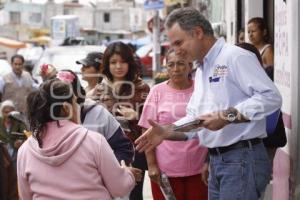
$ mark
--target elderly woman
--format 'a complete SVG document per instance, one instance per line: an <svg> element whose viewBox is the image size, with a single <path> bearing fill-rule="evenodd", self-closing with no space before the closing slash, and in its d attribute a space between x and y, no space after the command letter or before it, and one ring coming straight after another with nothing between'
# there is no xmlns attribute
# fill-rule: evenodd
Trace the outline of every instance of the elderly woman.
<svg viewBox="0 0 300 200"><path fill-rule="evenodd" d="M196 138L192 140L183 142L181 141L165 141L154 150L146 152L146 156L148 164L149 175L151 179L152 192L154 200L165 200L159 186L161 183L161 174L166 173L177 200L191 200L195 199L200 200L207 200L207 187L202 180L206 172L201 170L208 166L206 165L205 160L207 153L207 149L199 146L199 142ZM167 55L167 64L166 64L168 75L170 79L153 87L150 92L144 105L144 108L139 123L139 125L145 129L151 128L148 119L151 119L161 124L170 124L186 115L186 107L194 89L194 83L189 76L192 69L192 63L176 55L172 48Z"/></svg>
<svg viewBox="0 0 300 200"><path fill-rule="evenodd" d="M8 151L13 163L14 167L16 167L17 155L18 149L26 138L23 132L26 130L26 125L18 121L14 120L9 117L9 113L13 111L15 111L15 107L14 103L10 100L5 101L1 103L0 111L1 115L0 120L0 140L7 144L6 145Z"/></svg>

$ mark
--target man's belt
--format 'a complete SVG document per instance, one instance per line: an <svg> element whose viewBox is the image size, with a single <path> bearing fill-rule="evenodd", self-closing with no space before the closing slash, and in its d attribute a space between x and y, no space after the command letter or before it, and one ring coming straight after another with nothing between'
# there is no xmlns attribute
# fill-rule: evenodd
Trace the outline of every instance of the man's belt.
<svg viewBox="0 0 300 200"><path fill-rule="evenodd" d="M209 151L210 154L213 155L221 154L227 152L231 150L242 148L251 148L251 146L256 145L262 143L262 139L258 138L253 138L255 139L244 140L237 142L228 146L222 147L210 148Z"/></svg>

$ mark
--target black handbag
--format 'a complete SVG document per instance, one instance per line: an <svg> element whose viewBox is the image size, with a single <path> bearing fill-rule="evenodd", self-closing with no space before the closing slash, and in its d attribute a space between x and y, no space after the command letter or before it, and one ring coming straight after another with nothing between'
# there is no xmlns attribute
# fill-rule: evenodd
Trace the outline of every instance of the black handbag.
<svg viewBox="0 0 300 200"><path fill-rule="evenodd" d="M265 146L268 147L273 147L277 148L285 146L287 142L286 134L285 129L284 123L282 117L282 112L280 112L276 128L275 129L274 133L271 134L266 137L268 138L264 138L263 141ZM274 75L274 67L272 66L270 66L266 68L265 71L270 79L273 81Z"/></svg>
<svg viewBox="0 0 300 200"><path fill-rule="evenodd" d="M287 142L286 134L284 125L282 117L282 113L280 112L278 120L277 125L273 134L268 135L267 137L263 139L264 145L267 147L273 147L277 148L285 146Z"/></svg>

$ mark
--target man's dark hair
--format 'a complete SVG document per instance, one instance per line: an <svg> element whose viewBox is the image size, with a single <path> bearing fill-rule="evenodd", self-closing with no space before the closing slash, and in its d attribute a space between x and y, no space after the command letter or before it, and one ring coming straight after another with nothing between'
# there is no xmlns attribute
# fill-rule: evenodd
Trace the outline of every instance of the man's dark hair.
<svg viewBox="0 0 300 200"><path fill-rule="evenodd" d="M199 11L194 8L188 7L184 7L186 8L181 8L173 10L167 17L165 24L166 29L170 29L174 24L178 23L181 29L187 32L192 34L194 32L192 32L195 27L201 27L205 35L211 36L215 35L211 24Z"/></svg>
<svg viewBox="0 0 300 200"><path fill-rule="evenodd" d="M25 61L25 60L23 56L19 54L16 54L12 56L11 59L11 63L13 63L14 59L18 58L21 59L22 63L26 62Z"/></svg>

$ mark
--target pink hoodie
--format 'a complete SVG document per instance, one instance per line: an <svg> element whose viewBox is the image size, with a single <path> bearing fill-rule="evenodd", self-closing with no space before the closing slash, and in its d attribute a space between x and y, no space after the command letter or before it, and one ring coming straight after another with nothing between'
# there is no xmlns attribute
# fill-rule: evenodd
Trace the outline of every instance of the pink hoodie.
<svg viewBox="0 0 300 200"><path fill-rule="evenodd" d="M43 148L39 147L35 138L31 137L20 147L18 154L18 164L17 162L19 191L21 199L28 200L35 199L50 200L107 200L128 194L135 187L135 182L133 174L128 170L121 167L114 155L112 150L105 139L101 134L95 132L89 131L83 127L67 120L61 120L59 128L56 121L47 123L46 133L43 139Z"/></svg>

